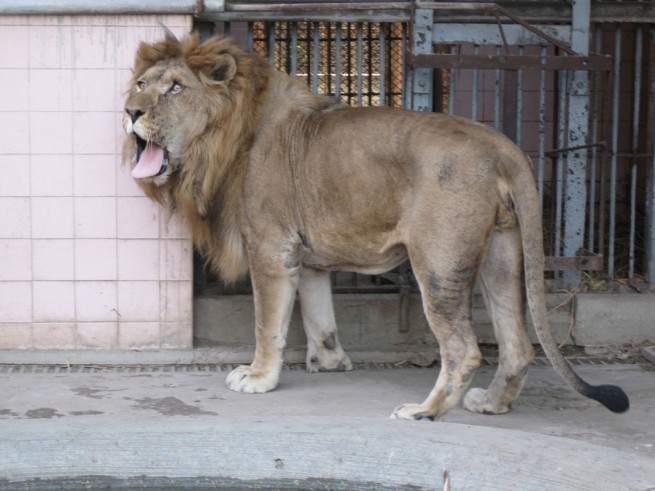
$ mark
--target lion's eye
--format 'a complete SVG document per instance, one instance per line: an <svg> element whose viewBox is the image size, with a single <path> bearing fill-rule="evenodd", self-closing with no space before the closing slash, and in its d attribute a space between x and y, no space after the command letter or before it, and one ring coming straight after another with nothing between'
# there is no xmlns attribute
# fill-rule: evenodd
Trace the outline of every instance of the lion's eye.
<svg viewBox="0 0 655 491"><path fill-rule="evenodd" d="M170 93L175 94L179 93L182 89L183 87L180 83L176 82L174 82L170 89L169 88Z"/></svg>
<svg viewBox="0 0 655 491"><path fill-rule="evenodd" d="M145 81L141 80L138 80L136 84L136 88L137 92L139 92L143 90L146 86L147 85Z"/></svg>

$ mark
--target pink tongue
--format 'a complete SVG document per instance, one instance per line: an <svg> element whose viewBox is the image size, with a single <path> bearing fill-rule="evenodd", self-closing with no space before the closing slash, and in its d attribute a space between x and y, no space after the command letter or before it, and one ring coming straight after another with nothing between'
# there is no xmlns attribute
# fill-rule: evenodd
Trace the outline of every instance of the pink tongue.
<svg viewBox="0 0 655 491"><path fill-rule="evenodd" d="M142 152L136 165L132 170L131 175L135 178L143 178L155 176L159 173L164 163L164 151L162 147L154 143L148 143L146 147Z"/></svg>

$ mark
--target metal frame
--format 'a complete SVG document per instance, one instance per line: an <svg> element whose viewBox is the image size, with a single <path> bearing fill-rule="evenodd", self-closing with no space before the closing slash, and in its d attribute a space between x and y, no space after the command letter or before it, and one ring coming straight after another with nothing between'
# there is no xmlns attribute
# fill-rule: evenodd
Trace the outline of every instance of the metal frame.
<svg viewBox="0 0 655 491"><path fill-rule="evenodd" d="M651 160L644 201L647 213L644 273L650 283L655 283L655 217L655 162L650 148L642 148L644 131L638 122L640 113L652 121L655 95L651 85L648 110L644 110L640 95L646 83L639 76L633 85L634 99L630 105L636 118L631 127L632 146L619 150L619 110L625 111L618 101L621 61L621 29L614 34L614 51L601 53L602 25L591 23L606 6L583 0L570 10L577 17L567 24L547 24L548 16L538 14L534 25L511 9L484 4L382 2L258 4L226 4L226 12L209 16L233 19L235 15L261 18L257 9L266 7L268 19L301 17L314 20L324 18L339 22L352 17L383 19L394 9L414 19L408 46L405 106L419 110L431 110L435 92L433 72L435 68L450 74L450 85L446 87L447 111L456 112L455 101L460 86L459 73L468 70L474 73L469 116L481 116L489 102L477 96L477 89L482 88L482 75L494 74L493 121L488 122L508 134L520 144L529 136L521 123L528 103L523 98L528 73L538 73L538 122L539 144L534 154L535 172L539 194L546 211L551 208L553 233L546 269L565 272L554 274L569 287L579 280L581 270L606 272L609 280L615 279L617 219L621 204L616 198L626 159L632 159L630 174L630 261L626 275L631 283L640 280L639 199L644 159ZM635 57L651 56L653 48L646 49L646 31L642 31ZM551 144L548 139L550 117L563 123L556 130ZM468 39L474 44L472 52L465 52L456 46ZM556 90L553 115L546 103L551 90ZM433 52L436 44L453 46L449 52ZM644 65L643 72L653 80L653 67ZM647 21L654 9L640 7ZM538 55L522 46L540 45ZM491 54L480 47L486 44L496 46ZM649 142L655 132L649 127ZM361 57L354 68L362 68ZM547 198L552 190L552 206ZM362 103L361 95L353 103ZM595 44L589 52L590 40Z"/></svg>

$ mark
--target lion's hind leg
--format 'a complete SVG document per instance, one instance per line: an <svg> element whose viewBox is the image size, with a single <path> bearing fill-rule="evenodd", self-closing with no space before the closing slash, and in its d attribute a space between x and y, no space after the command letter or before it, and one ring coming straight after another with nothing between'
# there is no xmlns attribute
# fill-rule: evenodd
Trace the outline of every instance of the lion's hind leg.
<svg viewBox="0 0 655 491"><path fill-rule="evenodd" d="M353 369L351 361L344 351L340 343L337 330L333 306L329 272L316 270L312 268L303 267L300 274L300 282L298 288L304 327L307 336L308 344L306 363L308 372L339 371L348 371Z"/></svg>
<svg viewBox="0 0 655 491"><path fill-rule="evenodd" d="M412 256L412 263L421 289L424 309L429 324L439 343L441 358L441 367L435 386L423 403L402 405L394 411L391 418L410 419L436 419L444 415L449 409L458 404L464 392L469 385L476 369L480 364L481 356L471 322L471 305L472 291L478 266L474 255L457 254L454 260L436 261L426 265ZM437 258L448 257L432 252L431 256Z"/></svg>
<svg viewBox="0 0 655 491"><path fill-rule="evenodd" d="M463 400L463 406L469 411L488 414L498 414L508 412L514 399L518 396L524 384L529 366L534 357L534 352L526 331L524 291L521 278L522 274L522 258L519 228L497 230L493 232L486 257L480 269L479 279L484 299L491 316L497 341L499 346L499 367L488 389L473 388L468 391Z"/></svg>

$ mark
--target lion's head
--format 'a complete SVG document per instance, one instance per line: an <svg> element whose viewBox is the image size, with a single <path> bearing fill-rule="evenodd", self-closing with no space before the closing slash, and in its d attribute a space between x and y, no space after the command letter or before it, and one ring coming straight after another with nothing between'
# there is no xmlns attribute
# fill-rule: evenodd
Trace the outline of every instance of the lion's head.
<svg viewBox="0 0 655 491"><path fill-rule="evenodd" d="M179 212L189 225L196 245L216 271L227 281L234 281L248 270L237 218L239 203L239 169L243 169L253 137L259 99L266 90L270 69L265 59L251 56L228 39L213 37L201 43L197 33L179 40L168 31L163 41L153 43L141 43L137 51L122 123L127 135L124 146L124 161L129 164L133 177L148 196L167 206L170 212Z"/></svg>
<svg viewBox="0 0 655 491"><path fill-rule="evenodd" d="M124 148L124 160L130 163L132 175L148 195L175 208L179 205L179 199L194 194L198 212L202 215L207 213L211 195L222 173L237 160L251 132L255 113L253 101L266 82L269 67L259 67L260 59L249 56L229 40L215 37L200 44L198 33L179 40L168 31L164 40L152 44L142 43L138 49L123 117L123 127L128 136Z"/></svg>

